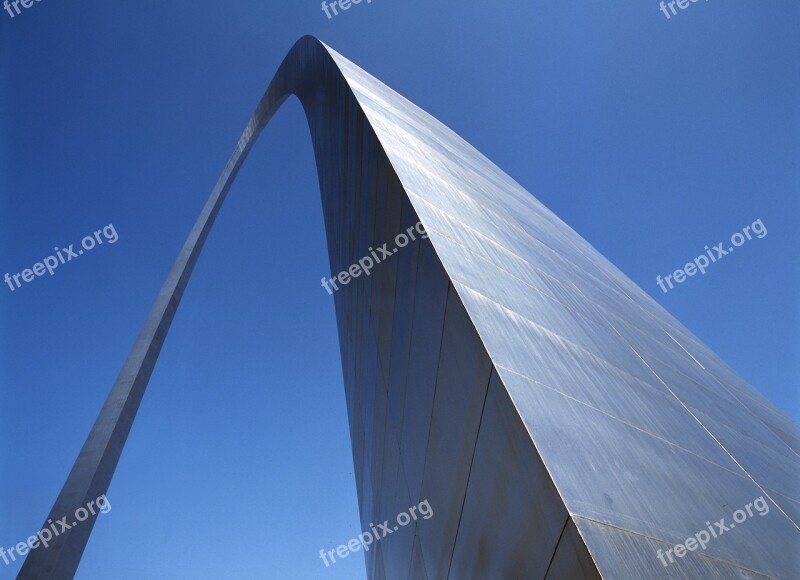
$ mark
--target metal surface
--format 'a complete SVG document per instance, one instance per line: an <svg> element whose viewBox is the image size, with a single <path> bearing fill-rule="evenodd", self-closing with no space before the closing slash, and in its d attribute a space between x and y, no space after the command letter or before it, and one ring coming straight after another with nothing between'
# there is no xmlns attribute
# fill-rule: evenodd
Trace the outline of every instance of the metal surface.
<svg viewBox="0 0 800 580"><path fill-rule="evenodd" d="M447 576L456 536L463 518L464 502L483 413L487 390L492 372L491 362L457 294L451 290L448 299L427 449L421 496L435 506L435 517L420 527L423 553L432 578L443 578Z"/></svg>
<svg viewBox="0 0 800 580"><path fill-rule="evenodd" d="M502 383L494 372L486 397L485 407L453 556L449 577L462 579L525 578L545 578L569 516ZM583 547L584 556L588 561L588 554ZM435 577L448 577L446 573Z"/></svg>
<svg viewBox="0 0 800 580"><path fill-rule="evenodd" d="M592 560L587 551L573 520L570 518L563 530L557 547L545 576L545 580L572 580L576 579L597 580L601 578Z"/></svg>
<svg viewBox="0 0 800 580"><path fill-rule="evenodd" d="M655 577L716 578L797 577L800 445L797 427L593 248L514 181L445 126L315 39L306 36L290 51L260 103L169 276L49 517L58 518L106 491L159 352L195 262L236 173L265 124L290 94L298 95L306 113L316 156L332 273L342 271L420 220L428 234L334 294L362 528L388 519L427 499L435 515L416 521L380 541L365 557L369 578L648 578ZM20 578L66 578L74 574L94 521L61 535L50 549L30 552ZM756 517L664 569L655 554L761 496L771 503L768 515Z"/></svg>

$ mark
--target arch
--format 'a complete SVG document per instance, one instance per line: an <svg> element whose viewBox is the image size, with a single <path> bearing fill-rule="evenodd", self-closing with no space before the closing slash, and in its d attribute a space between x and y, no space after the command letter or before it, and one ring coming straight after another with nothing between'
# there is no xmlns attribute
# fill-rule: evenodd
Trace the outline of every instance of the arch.
<svg viewBox="0 0 800 580"><path fill-rule="evenodd" d="M308 121L318 170L331 271L341 272L418 221L429 236L334 294L362 526L396 517L415 503L428 500L437 517L411 522L365 555L369 577L471 577L651 577L658 551L695 534L699 518L719 517L720 506L744 507L755 498L775 506L770 518L749 518L747 525L670 564L677 575L688 577L730 577L758 572L775 577L791 576L798 528L791 502L793 475L800 475L798 428L688 330L528 192L447 127L314 38L304 36L289 52L259 103L166 280L49 516L55 522L106 491L184 290L216 216L247 154L274 113L291 94L299 97ZM95 521L93 517L56 538L48 550L31 550L19 578L69 578L75 573Z"/></svg>
<svg viewBox="0 0 800 580"><path fill-rule="evenodd" d="M54 523L105 493L109 486L159 355L190 277L219 211L243 163L269 121L292 94L300 99L310 126L320 180L324 193L335 195L329 181L337 171L331 168L331 146L348 132L346 127L337 126L352 119L339 115L343 111L363 117L352 91L333 58L329 48L314 37L305 36L295 44L283 61L254 112L170 271L116 380L48 516ZM94 515L86 521L54 537L48 548L31 550L17 578L65 578L74 576L96 520Z"/></svg>

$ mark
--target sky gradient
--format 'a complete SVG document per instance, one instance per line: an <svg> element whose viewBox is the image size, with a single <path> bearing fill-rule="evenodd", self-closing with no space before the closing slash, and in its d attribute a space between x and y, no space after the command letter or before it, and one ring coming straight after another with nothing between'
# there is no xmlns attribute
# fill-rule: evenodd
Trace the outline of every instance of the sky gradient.
<svg viewBox="0 0 800 580"><path fill-rule="evenodd" d="M317 1L264 2L42 0L13 18L0 11L0 275L14 274L111 223L119 237L14 290L0 286L0 546L22 542L41 526L174 260L261 95L292 44L304 34L313 34L459 133L575 229L796 422L800 419L798 403L798 193L800 189L800 5L795 0L700 2L667 20L654 0L474 3L373 0L328 19ZM291 99L273 120L246 162L208 240L170 332L108 494L111 511L99 518L77 577L85 579L366 578L360 553L326 569L317 555L360 533L333 301L319 283L329 272L318 184L307 125L298 102ZM760 218L768 232L665 294L655 282ZM0 579L13 577L19 566L0 563Z"/></svg>

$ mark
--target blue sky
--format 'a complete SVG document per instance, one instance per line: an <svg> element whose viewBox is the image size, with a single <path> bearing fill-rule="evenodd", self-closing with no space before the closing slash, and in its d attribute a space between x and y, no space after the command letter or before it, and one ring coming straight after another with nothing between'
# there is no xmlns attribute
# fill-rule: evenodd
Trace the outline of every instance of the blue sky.
<svg viewBox="0 0 800 580"><path fill-rule="evenodd" d="M303 34L315 35L454 129L541 200L655 298L787 414L798 422L798 193L800 189L800 5L795 0L698 2L667 20L655 0L608 2L477 2L372 0L328 20L317 1L265 2L42 0L12 19L0 11L0 275L18 272L110 223L120 236L14 291L0 285L0 546L14 545L39 529L180 247L264 89L291 45ZM308 130L298 102L290 101L277 115L249 158L216 224L181 305L108 494L112 509L98 521L77 578L365 578L360 553L326 569L317 556L360 533L333 304L318 280L329 273L319 193ZM769 232L664 295L655 281L760 218ZM0 578L13 577L19 567L0 564Z"/></svg>

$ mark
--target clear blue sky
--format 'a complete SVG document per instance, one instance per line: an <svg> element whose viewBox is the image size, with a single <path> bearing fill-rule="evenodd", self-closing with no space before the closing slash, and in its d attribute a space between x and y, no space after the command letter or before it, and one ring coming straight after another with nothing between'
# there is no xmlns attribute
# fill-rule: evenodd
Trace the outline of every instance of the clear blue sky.
<svg viewBox="0 0 800 580"><path fill-rule="evenodd" d="M800 189L800 2L701 1L667 20L654 0L606 2L477 2L372 0L328 20L316 0L273 2L41 0L13 19L0 11L0 275L18 272L111 222L120 236L15 291L0 285L0 547L17 543L39 530L170 266L265 87L291 45L304 33L317 36L461 134L579 232L797 422L798 418L798 193ZM77 577L86 579L365 578L360 553L326 570L317 555L360 533L332 298L319 285L328 265L317 181L308 131L298 103L292 100L281 111L254 150L223 209L175 320L108 495L112 511L99 519ZM769 232L665 295L654 281L760 218ZM18 567L0 564L0 578L12 578Z"/></svg>

